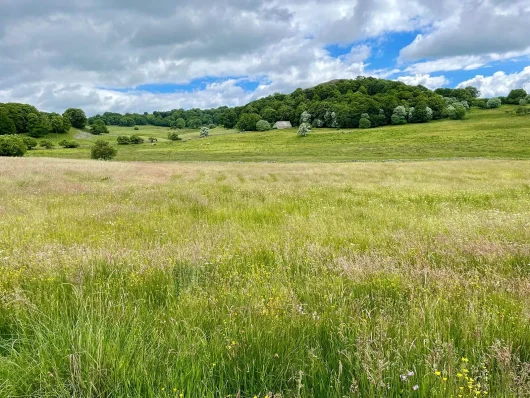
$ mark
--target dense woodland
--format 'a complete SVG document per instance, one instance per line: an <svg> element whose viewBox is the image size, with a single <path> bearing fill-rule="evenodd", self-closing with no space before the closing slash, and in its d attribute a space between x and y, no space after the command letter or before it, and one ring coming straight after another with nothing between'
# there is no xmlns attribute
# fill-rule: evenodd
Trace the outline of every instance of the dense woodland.
<svg viewBox="0 0 530 398"><path fill-rule="evenodd" d="M288 95L277 93L250 103L245 106L232 108L224 107L206 110L199 109L162 111L140 114L121 114L108 112L87 118L81 109L69 109L62 114L40 112L31 105L9 103L0 105L0 135L13 134L26 134L31 137L41 137L51 133L65 133L72 127L83 129L88 125L94 134L102 134L107 132L106 126L113 125L122 126L151 125L179 129L197 129L203 126L220 126L248 131L268 129L265 121L272 125L277 121L290 121L295 127L305 122L315 128L367 128L390 124L421 123L443 118L463 119L470 106L485 108L499 107L502 103L520 105L522 113L527 113L525 105L530 102L530 96L522 89L512 90L509 96L496 99L481 99L479 91L473 87L462 89L442 88L432 91L422 86L409 86L400 82L359 76L356 80L336 80L307 89L299 89Z"/></svg>

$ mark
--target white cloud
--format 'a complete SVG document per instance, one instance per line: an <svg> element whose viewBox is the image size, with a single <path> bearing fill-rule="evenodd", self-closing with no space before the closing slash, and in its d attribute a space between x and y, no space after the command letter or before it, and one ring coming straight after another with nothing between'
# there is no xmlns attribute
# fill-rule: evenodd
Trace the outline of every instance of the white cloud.
<svg viewBox="0 0 530 398"><path fill-rule="evenodd" d="M458 88L463 88L467 86L473 86L477 88L481 91L481 96L487 98L501 96L507 96L512 89L523 88L528 92L530 92L530 66L525 68L520 73L507 74L502 71L497 72L490 76L477 75L476 77L463 82L458 85Z"/></svg>
<svg viewBox="0 0 530 398"><path fill-rule="evenodd" d="M445 86L449 83L449 80L444 76L431 77L429 74L417 74L413 76L403 76L398 78L397 80L402 82L408 85L414 85L412 86L421 85L427 87L427 88L434 89Z"/></svg>

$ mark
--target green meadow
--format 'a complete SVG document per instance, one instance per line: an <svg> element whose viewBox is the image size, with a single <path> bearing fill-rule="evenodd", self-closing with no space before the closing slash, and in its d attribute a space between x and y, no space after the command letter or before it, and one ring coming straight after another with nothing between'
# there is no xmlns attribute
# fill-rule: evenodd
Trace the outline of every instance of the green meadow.
<svg viewBox="0 0 530 398"><path fill-rule="evenodd" d="M64 139L77 139L82 146L78 149L67 149L57 148L50 150L39 149L28 152L28 156L90 159L90 147L96 139L108 140L119 149L116 160L125 161L224 161L261 162L265 161L284 162L332 162L384 160L412 160L442 158L449 159L455 158L530 159L530 116L515 116L513 106L504 106L498 109L488 110L472 109L464 121L441 120L425 124L411 124L362 130L358 129L348 130L316 129L305 138L297 137L296 129L262 132L240 132L218 128L211 130L211 137L200 139L198 130L180 130L182 141L174 142L167 141L168 128L148 126L140 126L137 132L131 127L109 126L110 135L95 136L72 129L68 135L53 135L48 138L57 143ZM145 144L117 146L117 136L137 134L146 140ZM146 141L150 137L158 138L158 142L152 145Z"/></svg>
<svg viewBox="0 0 530 398"><path fill-rule="evenodd" d="M80 149L31 150L25 158L0 158L0 397L209 397L213 398L364 397L530 397L530 118L511 115L502 109L470 112L466 121L448 121L364 130L316 130L305 138L297 137L295 130L245 133L214 128L209 138L199 139L197 131L182 131L183 142L167 142L167 128L113 128L102 138L116 144L116 136L125 134L159 138L156 144L120 146L116 162L88 161L94 137L72 130L67 136L79 136ZM66 136L48 137L58 143Z"/></svg>

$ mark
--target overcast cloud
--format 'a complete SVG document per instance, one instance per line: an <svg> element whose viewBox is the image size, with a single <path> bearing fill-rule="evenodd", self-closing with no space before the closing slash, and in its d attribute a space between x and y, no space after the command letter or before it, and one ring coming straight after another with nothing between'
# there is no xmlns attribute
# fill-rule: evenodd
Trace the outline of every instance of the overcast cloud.
<svg viewBox="0 0 530 398"><path fill-rule="evenodd" d="M160 0L154 3L138 0L0 0L0 100L31 103L43 110L61 112L69 106L82 107L89 114L107 111L148 111L177 108L233 106L276 92L289 92L299 87L308 87L328 80L366 75L389 78L433 88L445 85L478 84L485 95L499 95L514 87L529 86L530 76L524 63L516 74L493 69L489 75L480 70L500 62L527 62L530 50L530 0L469 0L411 0L404 3L397 0L349 1L308 0L235 0L205 1ZM411 39L389 57L379 46L400 34L412 34ZM175 92L157 93L136 88L148 84L179 84L183 88ZM476 77L457 81L446 74L460 71L477 71ZM187 83L204 80L209 81L196 89L186 89ZM328 51L330 45L345 49L339 54ZM250 89L242 89L248 81L258 82ZM373 66L372 61L377 55L380 66Z"/></svg>

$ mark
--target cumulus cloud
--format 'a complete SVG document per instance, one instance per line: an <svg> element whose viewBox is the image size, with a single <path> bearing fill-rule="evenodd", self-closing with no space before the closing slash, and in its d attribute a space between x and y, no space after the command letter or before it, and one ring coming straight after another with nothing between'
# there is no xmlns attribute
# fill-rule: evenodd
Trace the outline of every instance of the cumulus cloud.
<svg viewBox="0 0 530 398"><path fill-rule="evenodd" d="M529 25L525 22L530 10L527 0L472 0L465 2L454 0L409 0L405 6L397 0L255 0L160 0L155 3L138 0L2 0L0 19L0 100L32 103L47 111L61 111L70 106L81 106L91 113L110 110L121 112L243 104L250 100L279 91L286 92L338 78L355 78L358 74L394 78L402 73L401 81L433 87L448 83L444 76L430 77L430 73L447 70L474 69L496 61L530 54ZM392 33L418 31L423 32L400 53L402 61L421 60L400 71L395 69L395 59L388 59L386 68L373 69L370 64L374 43ZM143 84L185 84L206 77L211 83L201 90L156 94L139 90ZM335 58L325 49L331 44L351 46L351 52ZM240 87L240 78L260 82L256 90L249 92Z"/></svg>
<svg viewBox="0 0 530 398"><path fill-rule="evenodd" d="M429 74L418 74L414 76L403 76L398 78L397 80L409 85L414 85L412 86L421 85L431 89L434 89L445 86L449 84L449 80L444 76L431 77Z"/></svg>
<svg viewBox="0 0 530 398"><path fill-rule="evenodd" d="M490 76L477 75L477 76L469 80L463 82L458 85L458 88L464 88L468 86L473 86L477 88L481 91L481 96L487 98L501 96L507 96L512 89L523 88L528 92L530 92L530 67L526 67L520 73L507 74L502 71L497 72Z"/></svg>

